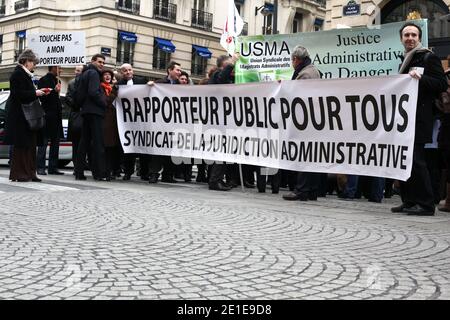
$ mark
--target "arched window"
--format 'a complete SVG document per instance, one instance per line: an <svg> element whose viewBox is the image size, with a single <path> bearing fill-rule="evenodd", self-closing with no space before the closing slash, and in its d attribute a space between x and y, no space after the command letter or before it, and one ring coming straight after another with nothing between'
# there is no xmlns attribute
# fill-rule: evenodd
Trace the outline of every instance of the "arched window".
<svg viewBox="0 0 450 320"><path fill-rule="evenodd" d="M381 23L385 23L405 21L408 14L414 11L418 12L422 18L428 19L428 36L429 42L428 44L441 59L446 59L446 58L450 51L450 22L449 9L445 3L441 0L392 0L381 9Z"/></svg>
<svg viewBox="0 0 450 320"><path fill-rule="evenodd" d="M398 1L392 0L381 10L381 22L386 23L404 21L410 12L416 11L420 13L421 17L428 20L428 35L429 39L443 38L450 37L450 24L448 16L444 17L449 14L449 10L446 4L440 0L416 0Z"/></svg>

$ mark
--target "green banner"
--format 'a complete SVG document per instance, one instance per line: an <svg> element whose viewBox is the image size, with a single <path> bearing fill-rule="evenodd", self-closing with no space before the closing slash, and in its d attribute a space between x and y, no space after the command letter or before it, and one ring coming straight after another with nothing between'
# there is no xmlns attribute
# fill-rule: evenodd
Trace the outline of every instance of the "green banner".
<svg viewBox="0 0 450 320"><path fill-rule="evenodd" d="M293 73L291 62L291 53L294 47L298 45L304 46L308 50L313 63L322 73L324 78L342 78L380 76L397 74L398 68L401 62L400 55L405 51L400 39L399 30L405 22L398 22L369 27L363 27L315 32L279 35L266 35L239 37L236 48L240 54L240 60L236 63L235 72L235 83L242 83L281 80L290 80ZM422 43L426 48L428 44L427 19L411 20L422 28Z"/></svg>

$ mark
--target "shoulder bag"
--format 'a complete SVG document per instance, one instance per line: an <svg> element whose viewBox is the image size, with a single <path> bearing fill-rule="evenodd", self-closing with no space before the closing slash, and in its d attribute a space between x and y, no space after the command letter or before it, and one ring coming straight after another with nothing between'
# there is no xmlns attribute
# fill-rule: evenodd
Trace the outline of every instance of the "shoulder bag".
<svg viewBox="0 0 450 320"><path fill-rule="evenodd" d="M26 120L31 131L36 131L42 129L45 125L45 112L41 104L39 99L35 99L33 102L21 105Z"/></svg>

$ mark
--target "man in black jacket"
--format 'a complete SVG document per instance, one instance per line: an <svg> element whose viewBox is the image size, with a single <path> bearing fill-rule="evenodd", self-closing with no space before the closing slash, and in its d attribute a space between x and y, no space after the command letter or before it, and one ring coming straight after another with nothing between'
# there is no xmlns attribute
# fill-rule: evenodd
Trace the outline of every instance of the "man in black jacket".
<svg viewBox="0 0 450 320"><path fill-rule="evenodd" d="M75 83L78 77L80 77L83 71L87 66L80 65L75 67L75 78L69 81L65 98L65 103L70 107L70 111L67 132L67 140L72 142L72 155L73 163L75 164L78 148L81 138L82 125L81 108L75 101ZM85 167L86 166L85 161L83 161Z"/></svg>
<svg viewBox="0 0 450 320"><path fill-rule="evenodd" d="M45 169L46 167L46 153L48 142L50 142L50 146L48 166L48 174L63 175L64 173L58 170L59 147L60 139L63 135L62 120L62 105L60 99L61 84L58 78L60 74L60 66L49 66L48 68L49 72L38 81L38 89L48 88L53 90L47 95L40 98L43 107L45 111L45 116L46 124L44 130L44 142L43 146L38 147L37 158L37 173L40 175L46 175Z"/></svg>
<svg viewBox="0 0 450 320"><path fill-rule="evenodd" d="M145 154L124 154L124 175L123 180L129 180L135 171L135 167L136 157L139 156L140 176L142 180L149 180L149 166L150 156ZM123 64L120 69L121 78L116 85L133 85L146 84L147 82L144 78L138 77L134 75L134 70L130 64Z"/></svg>
<svg viewBox="0 0 450 320"><path fill-rule="evenodd" d="M224 55L217 58L217 65L218 69L212 76L209 80L207 84L229 84L234 83L234 65L239 57L236 55L231 58L231 57ZM226 184L223 180L227 170L227 165L225 164L214 163L211 167L209 178L209 189L211 190L224 191L228 191L232 188Z"/></svg>
<svg viewBox="0 0 450 320"><path fill-rule="evenodd" d="M152 155L151 159L149 171L150 174L149 179L149 183L157 183L159 176L159 172L163 167L161 182L174 183L178 182L174 178L175 166L171 160L170 156L166 156ZM173 61L169 63L167 70L167 75L163 78L156 81L155 83L174 84L180 84L179 79L181 75L181 65L178 63Z"/></svg>
<svg viewBox="0 0 450 320"><path fill-rule="evenodd" d="M435 208L432 188L429 173L426 165L424 153L424 144L432 142L433 120L433 110L434 102L440 93L446 90L447 84L441 62L438 57L429 50L423 47L420 42L422 34L420 27L408 21L400 30L401 41L405 49L405 55L399 73L408 74L419 81L418 102L417 100L416 114L415 135L412 170L410 178L405 182L401 182L400 193L401 191L402 204L391 209L392 212L403 212L409 215L434 215Z"/></svg>
<svg viewBox="0 0 450 320"><path fill-rule="evenodd" d="M90 154L92 158L92 173L95 180L106 180L105 163L105 156L103 130L103 120L106 108L106 98L101 86L101 71L105 63L105 56L101 54L97 54L92 57L91 62L81 76L81 82L76 95L83 95L81 106L81 112L83 119L82 135L77 155L77 160L75 163L75 175L77 180L85 180L83 161L86 157L87 148L91 150Z"/></svg>

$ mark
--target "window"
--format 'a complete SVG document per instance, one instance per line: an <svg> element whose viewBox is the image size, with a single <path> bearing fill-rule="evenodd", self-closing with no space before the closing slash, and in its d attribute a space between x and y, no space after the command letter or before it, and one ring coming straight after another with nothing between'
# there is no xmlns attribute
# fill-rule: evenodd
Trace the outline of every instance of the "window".
<svg viewBox="0 0 450 320"><path fill-rule="evenodd" d="M137 41L137 37L134 33L123 31L119 31L118 34L117 51L116 60L117 64L121 64L126 63L133 64L135 45Z"/></svg>
<svg viewBox="0 0 450 320"><path fill-rule="evenodd" d="M264 16L264 21L263 34L268 35L272 34L273 32L273 14L269 14L266 16Z"/></svg>
<svg viewBox="0 0 450 320"><path fill-rule="evenodd" d="M15 11L17 12L25 10L29 9L28 8L28 0L23 0L21 1L16 1L14 4Z"/></svg>
<svg viewBox="0 0 450 320"><path fill-rule="evenodd" d="M167 21L173 23L177 22L176 21L177 5L170 3L169 0L154 0L154 12L153 10L154 18L157 19Z"/></svg>
<svg viewBox="0 0 450 320"><path fill-rule="evenodd" d="M0 35L0 65L2 61L2 53L3 39L3 35Z"/></svg>
<svg viewBox="0 0 450 320"><path fill-rule="evenodd" d="M386 23L404 21L409 13L416 11L420 14L423 19L428 19L428 29L429 39L448 37L450 37L450 25L449 20L442 17L449 14L449 10L447 6L443 1L437 0L408 0L410 1L394 2L389 3L382 9L381 16L382 23Z"/></svg>
<svg viewBox="0 0 450 320"><path fill-rule="evenodd" d="M201 11L207 11L207 0L194 0L194 7L193 9Z"/></svg>
<svg viewBox="0 0 450 320"><path fill-rule="evenodd" d="M139 15L140 11L140 1L138 0L118 0L116 4L116 7L118 10L128 12L137 15Z"/></svg>
<svg viewBox="0 0 450 320"><path fill-rule="evenodd" d="M314 22L314 30L315 32L320 31L322 30L323 26L324 20L319 18L316 18Z"/></svg>
<svg viewBox="0 0 450 320"><path fill-rule="evenodd" d="M300 13L296 13L294 17L293 24L292 33L298 33L302 31L302 27L303 15Z"/></svg>
<svg viewBox="0 0 450 320"><path fill-rule="evenodd" d="M0 16L1 16L5 14L5 8L6 8L4 0L2 0L4 1L0 0Z"/></svg>
<svg viewBox="0 0 450 320"><path fill-rule="evenodd" d="M26 30L22 30L24 31L18 31L16 32L15 51L15 59L13 60L17 61L19 55L23 52L26 47Z"/></svg>
<svg viewBox="0 0 450 320"><path fill-rule="evenodd" d="M200 76L204 76L206 74L207 64L208 59L212 58L212 53L210 52L208 48L200 46L193 45L192 47L191 64L191 74Z"/></svg>
<svg viewBox="0 0 450 320"><path fill-rule="evenodd" d="M162 70L166 70L170 61L171 57L171 53L175 52L176 48L170 40L159 38L155 38L154 42L153 57L153 69Z"/></svg>

